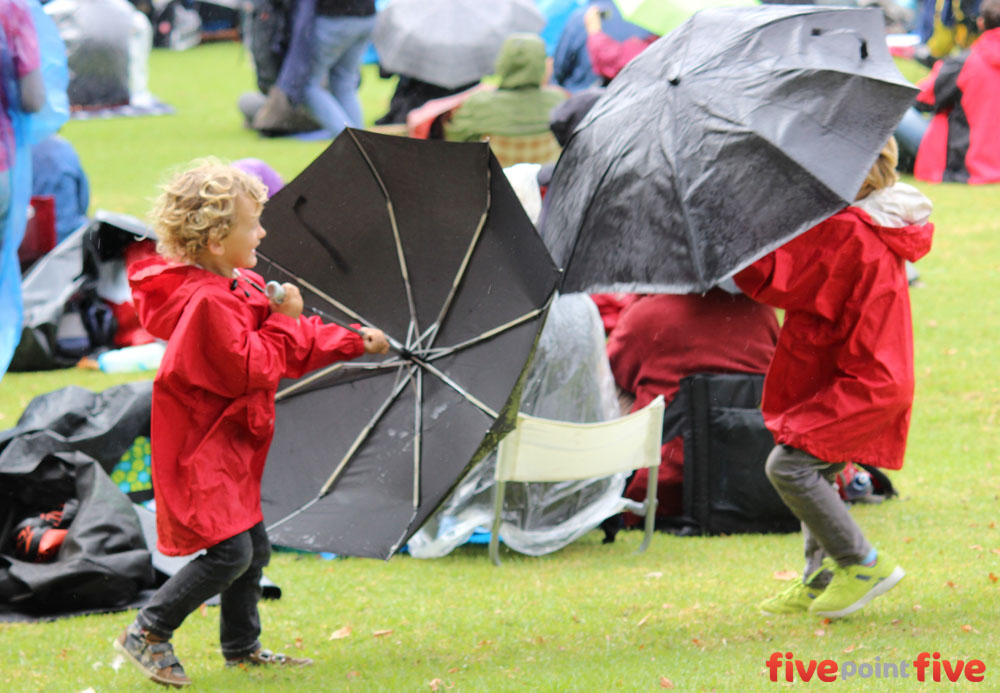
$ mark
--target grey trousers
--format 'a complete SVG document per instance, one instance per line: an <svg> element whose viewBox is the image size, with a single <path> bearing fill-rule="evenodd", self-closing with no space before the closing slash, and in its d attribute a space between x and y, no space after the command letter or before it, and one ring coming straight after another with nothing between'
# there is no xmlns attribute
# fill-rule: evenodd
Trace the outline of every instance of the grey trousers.
<svg viewBox="0 0 1000 693"><path fill-rule="evenodd" d="M827 463L801 450L785 445L777 445L769 455L765 467L768 478L784 502L802 523L806 564L803 576L804 580L820 569L823 558L829 555L841 567L863 562L872 548L849 513L846 505L833 486L835 476L845 467L844 463ZM828 571L824 571L810 583L817 587L824 587L833 575Z"/></svg>

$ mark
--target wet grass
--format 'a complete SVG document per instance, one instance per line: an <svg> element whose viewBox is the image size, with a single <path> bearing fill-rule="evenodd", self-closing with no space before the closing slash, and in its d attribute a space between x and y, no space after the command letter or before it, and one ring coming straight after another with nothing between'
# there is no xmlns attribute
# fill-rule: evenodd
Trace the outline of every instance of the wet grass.
<svg viewBox="0 0 1000 693"><path fill-rule="evenodd" d="M420 561L401 555L387 562L358 559L327 561L311 555L277 552L267 574L284 589L282 599L262 604L265 646L316 658L315 667L300 671L255 672L224 670L218 651L218 610L209 607L191 615L174 640L196 690L510 691L777 690L784 685L768 681L764 661L774 652L793 652L796 659L872 665L913 660L922 652L940 652L943 660L980 659L987 666L983 683L942 683L950 690L994 690L1000 687L1000 639L995 619L1000 602L1000 456L997 336L1000 332L1000 224L996 212L1000 188L918 184L935 202L935 250L918 265L925 286L912 291L916 353L917 389L906 467L892 477L902 496L884 505L854 508L853 513L875 544L891 552L909 573L896 589L848 619L830 624L808 616L780 618L761 616L753 605L786 585L774 573L799 570L800 536L785 535L682 538L659 534L645 555L633 555L641 536L628 532L606 546L595 532L560 552L536 559L507 553L501 568L491 566L484 547L465 547L440 560ZM92 180L95 206L141 215L163 169L199 155L264 157L288 178L305 166L324 144L262 139L241 129L234 100L251 85L249 69L234 46L221 43L182 53L155 52L151 68L153 92L179 109L171 117L72 123L64 131L79 149ZM0 671L7 691L83 691L156 690L126 665L116 668L110 641L134 615L123 613L30 624L0 624ZM98 390L131 377L70 370L6 376L0 384L0 428L10 427L32 396L72 383ZM850 690L923 690L910 664L910 678L848 678L839 687ZM367 72L364 92L369 120L383 113L390 87ZM795 688L829 687L815 681Z"/></svg>

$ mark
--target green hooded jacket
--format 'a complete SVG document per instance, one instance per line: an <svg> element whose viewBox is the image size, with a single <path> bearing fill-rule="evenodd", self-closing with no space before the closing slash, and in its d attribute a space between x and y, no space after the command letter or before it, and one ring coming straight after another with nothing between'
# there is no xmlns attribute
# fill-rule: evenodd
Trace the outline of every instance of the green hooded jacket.
<svg viewBox="0 0 1000 693"><path fill-rule="evenodd" d="M546 66L545 44L539 36L532 34L513 34L505 40L496 63L495 73L500 79L498 90L475 92L455 111L450 122L445 127L446 139L454 141L478 141L486 134L505 135L531 135L549 131L549 112L567 96L562 89L540 86L545 76Z"/></svg>

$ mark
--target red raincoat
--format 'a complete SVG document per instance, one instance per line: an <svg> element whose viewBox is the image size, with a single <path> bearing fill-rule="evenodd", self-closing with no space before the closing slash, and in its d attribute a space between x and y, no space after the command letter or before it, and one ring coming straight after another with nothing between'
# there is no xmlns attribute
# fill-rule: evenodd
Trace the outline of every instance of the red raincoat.
<svg viewBox="0 0 1000 693"><path fill-rule="evenodd" d="M921 91L917 98L916 108L935 113L921 141L915 162L914 175L919 179L934 182L961 182L979 184L1000 182L1000 70L1000 27L983 33L967 52L937 62L929 75L920 82Z"/></svg>
<svg viewBox="0 0 1000 693"><path fill-rule="evenodd" d="M221 542L261 522L261 479L274 428L274 397L280 378L295 377L338 360L353 359L364 352L361 337L336 325L324 325L317 317L294 319L270 311L267 298L246 281L248 277L263 286L260 276L246 270L233 290L232 281L192 265L171 264L158 256L136 263L129 272L134 302L143 326L154 335L169 342L154 383L152 409L152 473L157 511L158 549L166 555L186 555Z"/></svg>
<svg viewBox="0 0 1000 693"><path fill-rule="evenodd" d="M822 460L833 463L850 461L894 469L902 467L914 389L912 323L904 259L914 261L929 252L934 225L923 223L930 211L930 202L911 186L899 184L858 201L736 274L735 281L751 297L786 311L776 351L765 380L762 405L764 420L776 441L805 451Z"/></svg>
<svg viewBox="0 0 1000 693"><path fill-rule="evenodd" d="M619 387L636 396L633 411L644 406L662 393L668 405L678 391L681 378L696 373L762 373L766 371L775 347L779 330L775 311L742 295L732 295L720 289L714 289L703 295L652 295L639 297L624 309L608 340L607 349L612 372ZM658 503L657 516L674 516L682 513L683 438L678 436L662 445L657 490ZM625 492L629 498L641 501L646 497L648 470L639 469ZM638 520L628 516L627 521L631 524Z"/></svg>

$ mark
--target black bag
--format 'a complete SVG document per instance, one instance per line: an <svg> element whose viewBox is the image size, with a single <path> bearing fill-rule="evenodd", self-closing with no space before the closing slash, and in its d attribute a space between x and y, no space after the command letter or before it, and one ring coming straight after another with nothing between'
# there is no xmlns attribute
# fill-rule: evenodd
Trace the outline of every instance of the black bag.
<svg viewBox="0 0 1000 693"><path fill-rule="evenodd" d="M261 93L267 94L276 82L291 39L291 23L292 0L253 0L252 8L247 17L246 42L253 60L258 87Z"/></svg>
<svg viewBox="0 0 1000 693"><path fill-rule="evenodd" d="M667 528L684 534L785 533L799 531L800 523L779 497L767 478L764 469L767 458L774 446L773 438L765 427L759 407L762 393L764 376L760 374L696 374L681 379L679 391L665 413L663 440L670 440L680 434L684 437L683 516L672 520Z"/></svg>

